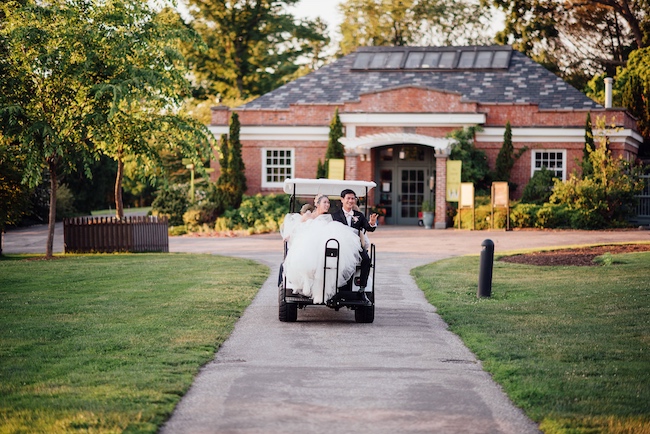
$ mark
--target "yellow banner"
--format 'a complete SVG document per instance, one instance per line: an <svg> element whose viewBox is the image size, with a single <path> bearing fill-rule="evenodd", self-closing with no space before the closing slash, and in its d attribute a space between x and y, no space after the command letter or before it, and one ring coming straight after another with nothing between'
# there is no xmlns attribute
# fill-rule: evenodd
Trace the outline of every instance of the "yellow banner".
<svg viewBox="0 0 650 434"><path fill-rule="evenodd" d="M446 201L451 202L458 202L460 194L461 180L461 175L462 161L451 160L447 160L446 165L447 172L446 173Z"/></svg>
<svg viewBox="0 0 650 434"><path fill-rule="evenodd" d="M344 180L345 160L343 159L329 159L328 162L328 179L340 180Z"/></svg>

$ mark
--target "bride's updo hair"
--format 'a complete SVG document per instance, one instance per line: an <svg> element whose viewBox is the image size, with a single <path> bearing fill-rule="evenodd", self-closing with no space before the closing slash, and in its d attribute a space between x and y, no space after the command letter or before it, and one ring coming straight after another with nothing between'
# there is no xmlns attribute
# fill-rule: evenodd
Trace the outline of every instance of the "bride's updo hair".
<svg viewBox="0 0 650 434"><path fill-rule="evenodd" d="M300 214L304 215L305 213L314 211L314 206L310 204L304 204L301 209L300 212Z"/></svg>
<svg viewBox="0 0 650 434"><path fill-rule="evenodd" d="M323 194L319 194L315 197L314 201L314 205L317 207L322 200L322 199L327 197L327 196Z"/></svg>

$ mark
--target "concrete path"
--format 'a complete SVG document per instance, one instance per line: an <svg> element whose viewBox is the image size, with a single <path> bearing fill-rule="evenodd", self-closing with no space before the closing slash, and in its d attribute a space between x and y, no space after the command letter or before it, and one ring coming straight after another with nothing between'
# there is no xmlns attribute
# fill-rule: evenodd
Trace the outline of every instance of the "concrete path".
<svg viewBox="0 0 650 434"><path fill-rule="evenodd" d="M283 244L278 234L238 238L211 238L171 237L170 252L208 253L256 259L272 268L270 276L212 362L203 367L191 388L162 429L162 433L391 433L536 433L538 427L512 404L502 391L482 369L480 362L447 327L416 286L409 273L413 267L449 257L480 252L482 241L488 238L494 242L496 254L521 249L633 241L650 242L650 231L593 232L589 231L484 231L430 230L414 227L382 227L371 236L377 246L376 315L374 324L355 324L352 311L334 311L324 307L312 307L299 311L298 323L280 323L277 318L277 276ZM20 251L17 235L30 247L35 241L28 232L9 232L5 240L5 253Z"/></svg>

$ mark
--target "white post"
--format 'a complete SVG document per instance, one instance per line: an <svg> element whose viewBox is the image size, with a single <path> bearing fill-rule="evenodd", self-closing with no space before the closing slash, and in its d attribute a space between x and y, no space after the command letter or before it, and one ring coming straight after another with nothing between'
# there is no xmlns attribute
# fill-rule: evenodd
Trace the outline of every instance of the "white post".
<svg viewBox="0 0 650 434"><path fill-rule="evenodd" d="M612 90L613 78L607 76L604 80L605 84L605 108L612 108Z"/></svg>

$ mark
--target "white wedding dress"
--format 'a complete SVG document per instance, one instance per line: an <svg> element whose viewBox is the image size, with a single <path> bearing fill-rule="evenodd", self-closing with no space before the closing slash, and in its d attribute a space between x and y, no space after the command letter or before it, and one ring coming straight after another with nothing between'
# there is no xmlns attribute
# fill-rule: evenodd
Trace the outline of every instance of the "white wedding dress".
<svg viewBox="0 0 650 434"><path fill-rule="evenodd" d="M303 222L301 214L286 214L281 230L281 235L288 243L288 249L283 268L286 281L286 287L292 289L294 293L300 294L313 298L314 303L321 303L325 300L329 300L336 292L336 288L344 285L353 275L360 260L360 239L357 231L339 222L334 222L330 214L323 214L313 219L309 219ZM327 241L333 238L339 242L339 273L336 279L336 258L328 258L328 267L334 268L327 270L325 278L325 250ZM331 242L328 246L335 247L336 243ZM324 278L326 286L323 299Z"/></svg>

